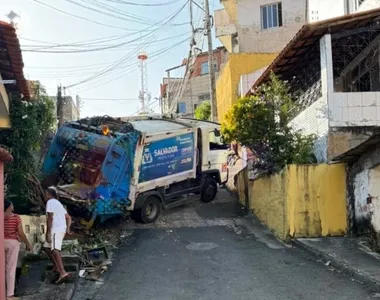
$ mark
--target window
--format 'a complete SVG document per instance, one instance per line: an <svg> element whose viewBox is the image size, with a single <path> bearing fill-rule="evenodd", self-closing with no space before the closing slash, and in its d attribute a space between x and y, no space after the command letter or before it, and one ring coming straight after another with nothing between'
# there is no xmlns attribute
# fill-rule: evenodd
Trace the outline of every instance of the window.
<svg viewBox="0 0 380 300"><path fill-rule="evenodd" d="M277 3L263 6L261 6L261 17L262 29L268 29L282 26L282 6L281 2Z"/></svg>
<svg viewBox="0 0 380 300"><path fill-rule="evenodd" d="M177 112L180 113L186 113L186 103L184 102L179 102L178 105Z"/></svg>
<svg viewBox="0 0 380 300"><path fill-rule="evenodd" d="M209 72L208 61L206 61L201 64L201 75L205 75L210 73ZM219 71L218 70L218 66L215 62L213 65L213 67L215 72Z"/></svg>
<svg viewBox="0 0 380 300"><path fill-rule="evenodd" d="M215 130L209 132L209 138L210 150L224 150L229 148L229 145L224 143L224 140L219 130L215 129Z"/></svg>
<svg viewBox="0 0 380 300"><path fill-rule="evenodd" d="M210 100L210 94L202 94L198 96L198 98L199 102L208 101Z"/></svg>
<svg viewBox="0 0 380 300"><path fill-rule="evenodd" d="M209 73L208 62L208 61L204 62L203 62L201 66L201 75L204 75Z"/></svg>

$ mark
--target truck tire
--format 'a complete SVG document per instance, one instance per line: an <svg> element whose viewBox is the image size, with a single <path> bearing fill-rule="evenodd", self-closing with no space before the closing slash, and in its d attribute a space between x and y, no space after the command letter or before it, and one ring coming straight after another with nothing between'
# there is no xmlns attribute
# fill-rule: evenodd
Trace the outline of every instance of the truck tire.
<svg viewBox="0 0 380 300"><path fill-rule="evenodd" d="M156 221L160 214L161 210L161 203L158 197L152 195L147 198L144 202L142 208L134 210L132 213L132 217L135 221L146 224L153 223Z"/></svg>
<svg viewBox="0 0 380 300"><path fill-rule="evenodd" d="M201 194L201 201L205 203L212 202L210 201L214 200L217 192L217 183L215 179L211 177L207 177L204 182Z"/></svg>

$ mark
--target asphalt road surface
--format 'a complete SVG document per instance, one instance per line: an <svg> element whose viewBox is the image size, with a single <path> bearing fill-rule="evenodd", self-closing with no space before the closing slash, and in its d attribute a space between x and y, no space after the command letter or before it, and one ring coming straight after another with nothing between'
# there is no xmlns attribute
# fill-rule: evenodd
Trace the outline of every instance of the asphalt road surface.
<svg viewBox="0 0 380 300"><path fill-rule="evenodd" d="M123 300L127 299L184 300L215 300L280 300L291 299L314 300L352 300L371 299L376 296L363 285L316 261L301 250L287 246L278 241L253 216L244 216L244 212L231 196L223 190L215 202L208 204L195 203L170 211L154 225L129 224L127 228L128 236L116 253L114 263L104 278L104 283L80 286L73 300Z"/></svg>

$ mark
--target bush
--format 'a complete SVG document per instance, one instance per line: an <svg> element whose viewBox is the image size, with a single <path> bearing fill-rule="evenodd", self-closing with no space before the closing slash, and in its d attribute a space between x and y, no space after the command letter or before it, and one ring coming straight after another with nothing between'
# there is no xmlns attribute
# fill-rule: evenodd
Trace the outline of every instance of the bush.
<svg viewBox="0 0 380 300"><path fill-rule="evenodd" d="M313 135L304 135L299 131L295 131L288 125L297 107L290 94L286 83L282 82L272 73L270 83L261 87L259 91L253 96L241 98L226 115L226 120L222 125L222 132L225 139L229 142L236 141L252 150L256 158L254 167L260 171L272 173L281 170L286 164L295 163L303 164L316 162L312 154L312 150L315 138Z"/></svg>
<svg viewBox="0 0 380 300"><path fill-rule="evenodd" d="M199 120L210 120L211 114L211 106L210 101L204 101L196 108L195 113L195 118Z"/></svg>

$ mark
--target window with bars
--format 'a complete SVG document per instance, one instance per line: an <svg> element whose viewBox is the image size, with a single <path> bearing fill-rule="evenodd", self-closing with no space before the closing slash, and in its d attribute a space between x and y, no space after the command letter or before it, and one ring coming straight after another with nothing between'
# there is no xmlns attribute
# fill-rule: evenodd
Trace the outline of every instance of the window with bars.
<svg viewBox="0 0 380 300"><path fill-rule="evenodd" d="M268 29L272 28L281 27L282 25L282 4L283 3L280 2L276 3L263 6L261 6L261 25L262 29Z"/></svg>

